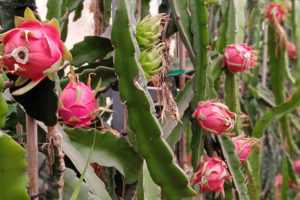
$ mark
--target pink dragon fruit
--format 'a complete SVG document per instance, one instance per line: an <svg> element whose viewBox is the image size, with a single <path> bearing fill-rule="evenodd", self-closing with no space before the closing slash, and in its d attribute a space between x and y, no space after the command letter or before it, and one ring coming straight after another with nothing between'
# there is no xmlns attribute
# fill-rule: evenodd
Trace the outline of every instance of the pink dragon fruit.
<svg viewBox="0 0 300 200"><path fill-rule="evenodd" d="M266 17L268 18L270 23L273 24L277 23L281 23L284 18L285 18L285 12L284 10L280 4L271 4L268 8L266 13Z"/></svg>
<svg viewBox="0 0 300 200"><path fill-rule="evenodd" d="M238 157L241 162L245 162L250 154L252 146L258 146L258 143L260 140L256 138L250 138L240 137L241 136L232 138L232 142L234 143L235 147L235 152L237 153Z"/></svg>
<svg viewBox="0 0 300 200"><path fill-rule="evenodd" d="M224 52L223 63L223 64L227 66L229 71L233 73L235 73L247 70L247 69L255 67L257 65L255 61L256 61L256 56L254 51L252 51L251 47L249 47L245 44L233 44L227 46Z"/></svg>
<svg viewBox="0 0 300 200"><path fill-rule="evenodd" d="M32 11L28 7L25 11L24 18L18 17L15 18L16 28L13 29L4 34L0 35L0 41L4 41L2 43L4 51L2 59L2 63L3 67L7 68L6 72L20 76L19 81L15 81L17 86L25 83L25 80L31 79L33 83L30 85L33 87L44 78L48 76L51 80L55 80L56 74L59 68L62 59L71 60L71 55L60 39L59 22L53 18L48 24L43 24L36 19Z"/></svg>
<svg viewBox="0 0 300 200"><path fill-rule="evenodd" d="M214 134L219 135L223 134L225 132L232 130L234 127L235 122L236 118L236 114L229 111L228 107L223 104L214 102L215 101L200 101L197 108L193 114L193 118L194 116L198 121L199 125L203 128L205 132Z"/></svg>
<svg viewBox="0 0 300 200"><path fill-rule="evenodd" d="M275 186L280 188L282 185L282 174L277 174L279 175L276 175L273 181L275 185Z"/></svg>
<svg viewBox="0 0 300 200"><path fill-rule="evenodd" d="M66 87L62 92L60 96L60 101L58 110L61 116L61 119L66 123L74 127L84 127L90 125L95 117L95 113L101 108L95 108L96 103L95 96L95 92L92 91L90 85L90 76L87 85L81 82L78 82L75 75L71 75L69 84Z"/></svg>
<svg viewBox="0 0 300 200"><path fill-rule="evenodd" d="M282 186L282 182L283 180L282 174L277 174L274 179L273 181L275 186L279 188L283 187ZM288 179L288 183L291 188L293 189L297 189L297 185L293 183L291 179ZM297 183L299 183L300 179L300 178L297 178Z"/></svg>
<svg viewBox="0 0 300 200"><path fill-rule="evenodd" d="M296 160L298 161L294 161L293 166L294 164L294 168L297 173L300 173L300 160Z"/></svg>
<svg viewBox="0 0 300 200"><path fill-rule="evenodd" d="M297 57L297 53L295 44L291 43L289 43L287 49L287 51L289 58L296 59Z"/></svg>
<svg viewBox="0 0 300 200"><path fill-rule="evenodd" d="M201 163L197 172L193 181L195 184L199 184L201 193L209 191L223 192L223 186L225 181L230 178L230 175L227 169L227 166L225 162L220 158L216 156L212 157L206 157L204 161L204 162Z"/></svg>

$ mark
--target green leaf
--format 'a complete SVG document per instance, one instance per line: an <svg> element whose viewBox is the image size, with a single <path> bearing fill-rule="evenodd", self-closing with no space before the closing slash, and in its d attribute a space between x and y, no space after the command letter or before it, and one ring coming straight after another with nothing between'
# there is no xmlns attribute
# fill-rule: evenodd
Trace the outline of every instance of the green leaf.
<svg viewBox="0 0 300 200"><path fill-rule="evenodd" d="M27 188L29 180L26 174L26 169L29 167L25 159L25 150L16 142L12 138L6 134L0 131L0 156L1 160L0 165L0 199L7 200L30 200L29 196L27 192Z"/></svg>
<svg viewBox="0 0 300 200"><path fill-rule="evenodd" d="M87 83L88 79L90 73L95 73L95 75L91 76L91 88L94 89L95 89L97 85L100 78L102 79L102 83L101 85L102 87L106 87L110 85L112 83L116 81L116 78L115 71L111 68L103 66L98 67L93 69L86 69L79 73L78 74L80 82ZM69 79L65 77L61 81L61 87L63 88L68 84L69 80Z"/></svg>
<svg viewBox="0 0 300 200"><path fill-rule="evenodd" d="M72 145L70 140L66 133L64 132L62 127L60 125L56 125L57 128L62 135L62 150L70 159L76 168L80 173L82 173L84 169L86 161L86 157L82 155L80 151L79 151ZM111 199L107 191L106 191L104 183L95 175L93 168L89 166L86 173L85 178L86 183L90 186L90 188L94 195L98 197L102 200L111 200ZM42 124L42 123L38 122L39 126L46 131L47 131L47 127Z"/></svg>
<svg viewBox="0 0 300 200"><path fill-rule="evenodd" d="M185 86L178 94L175 99L175 101L177 105L180 116L184 116L183 115L188 107L193 98L193 79L189 81L187 81ZM178 123L179 122L170 118L168 118L164 121L163 121L162 125L164 136L162 137L167 138L168 138Z"/></svg>
<svg viewBox="0 0 300 200"><path fill-rule="evenodd" d="M218 138L221 145L222 150L224 157L227 162L227 164L232 175L233 182L239 195L240 199L247 200L249 200L249 197L247 193L247 187L244 181L245 181L245 177L241 170L240 169L240 163L239 159L234 151L235 147L233 143L230 138L226 137L228 136L219 135Z"/></svg>
<svg viewBox="0 0 300 200"><path fill-rule="evenodd" d="M84 6L83 1L81 1L77 8L76 8L74 16L73 21L76 21L81 17Z"/></svg>
<svg viewBox="0 0 300 200"><path fill-rule="evenodd" d="M288 159L286 154L284 154L282 162L282 178L281 195L281 200L285 200L288 199L288 195L289 185L288 181L289 177L289 173L288 169L289 171L288 164Z"/></svg>
<svg viewBox="0 0 300 200"><path fill-rule="evenodd" d="M169 0L169 3L171 7L172 11L174 20L173 20L177 26L180 36L180 37L188 51L190 57L192 62L194 62L195 56L192 45L192 40L191 23L189 7L189 1L179 0Z"/></svg>
<svg viewBox="0 0 300 200"><path fill-rule="evenodd" d="M47 7L47 13L46 18L49 20L53 18L59 19L61 15L61 9L63 8L61 8L63 0L48 0L46 5Z"/></svg>
<svg viewBox="0 0 300 200"><path fill-rule="evenodd" d="M113 48L110 40L106 38L95 36L86 36L83 41L76 44L74 46L70 51L73 57L73 59L71 62L71 64L77 67L78 67L85 63L91 63L97 59L103 59L107 54L113 50Z"/></svg>
<svg viewBox="0 0 300 200"><path fill-rule="evenodd" d="M88 168L91 157L94 147L95 143L96 133L94 132L93 142L89 152L87 160L83 171L78 182L77 183L73 193L70 199L71 200L76 200L78 198L79 192L80 192L84 177L86 173L87 168Z"/></svg>
<svg viewBox="0 0 300 200"><path fill-rule="evenodd" d="M79 180L76 175L76 174L72 169L68 168L66 168L66 170L64 172L64 176L63 178L64 182L63 195L63 199L70 199L71 196L76 186L76 184ZM97 197L89 193L89 185L84 182L83 182L80 189L77 199L79 200L83 200L87 199L90 200L100 200Z"/></svg>
<svg viewBox="0 0 300 200"><path fill-rule="evenodd" d="M93 142L93 134L96 134L95 145L91 158L91 162L97 162L99 165L109 167L114 167L117 169L125 176L126 182L131 183L136 182L139 170L142 164L142 160L138 153L131 147L124 137L117 137L108 131L102 133L94 129L88 131L83 129L78 128L72 129L68 128L64 130L68 135L73 146L79 150L84 157L88 157L89 151L91 146Z"/></svg>
<svg viewBox="0 0 300 200"><path fill-rule="evenodd" d="M170 146L173 150L173 151L175 150L175 146L177 142L181 139L181 135L185 132L187 125L190 119L191 114L192 116L192 111L189 109L187 109L181 119L181 122L183 123L177 123L177 125L172 131L168 137L166 141L167 141Z"/></svg>
<svg viewBox="0 0 300 200"><path fill-rule="evenodd" d="M82 4L83 0L67 0L66 2L66 6L69 12L71 12L78 8Z"/></svg>
<svg viewBox="0 0 300 200"><path fill-rule="evenodd" d="M160 200L161 190L159 186L155 184L150 175L146 162L144 160L143 164L142 173L140 173L140 177L138 181L138 189L137 196L139 200Z"/></svg>
<svg viewBox="0 0 300 200"><path fill-rule="evenodd" d="M104 22L104 24L105 28L109 27L110 24L109 23L111 16L111 8L112 0L105 0L104 3L104 13L103 11L104 15L105 24Z"/></svg>
<svg viewBox="0 0 300 200"><path fill-rule="evenodd" d="M141 19L142 19L148 15L149 15L150 7L150 0L141 0Z"/></svg>

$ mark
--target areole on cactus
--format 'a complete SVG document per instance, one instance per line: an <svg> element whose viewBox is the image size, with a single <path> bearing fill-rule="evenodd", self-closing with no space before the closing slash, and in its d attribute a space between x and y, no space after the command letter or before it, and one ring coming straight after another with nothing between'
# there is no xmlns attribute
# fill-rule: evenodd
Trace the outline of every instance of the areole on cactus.
<svg viewBox="0 0 300 200"><path fill-rule="evenodd" d="M205 132L214 134L219 135L220 135L233 129L235 124L236 118L236 114L232 112L230 112L227 106L223 104L212 101L202 101L198 103L198 106L193 115L198 121L199 125L202 127Z"/></svg>
<svg viewBox="0 0 300 200"><path fill-rule="evenodd" d="M200 187L200 192L202 193L210 191L215 191L219 193L222 192L222 193L224 197L224 190L223 186L226 180L226 179L230 179L230 175L227 169L227 165L226 164L221 158L217 156L212 156L214 157L205 157L205 161L201 163L194 177L193 182L194 184L198 184Z"/></svg>
<svg viewBox="0 0 300 200"><path fill-rule="evenodd" d="M95 113L99 111L102 108L96 108L96 101L95 96L100 84L98 86L93 92L90 85L91 80L90 73L87 85L83 83L78 81L75 73L71 72L69 76L70 80L68 84L62 92L60 96L58 111L62 119L65 123L70 125L74 127L84 127L90 125L95 117Z"/></svg>
<svg viewBox="0 0 300 200"><path fill-rule="evenodd" d="M62 59L68 60L72 59L71 55L60 39L60 35L59 24L57 20L53 19L47 23L40 23L35 17L32 11L27 7L24 14L24 18L20 17L15 17L15 22L16 28L13 29L5 33L0 35L0 40L2 43L4 52L1 59L2 65L7 71L5 72L20 76L19 77L16 82L16 86L21 86L30 79L32 80L29 84L18 90L13 93L15 95L23 94L35 86L47 76L54 81L56 77L56 74L61 64Z"/></svg>
<svg viewBox="0 0 300 200"><path fill-rule="evenodd" d="M223 64L227 66L228 70L233 73L241 72L254 67L257 65L256 60L256 52L251 49L251 47L250 47L245 44L241 44L237 43L237 44L228 45L224 51Z"/></svg>

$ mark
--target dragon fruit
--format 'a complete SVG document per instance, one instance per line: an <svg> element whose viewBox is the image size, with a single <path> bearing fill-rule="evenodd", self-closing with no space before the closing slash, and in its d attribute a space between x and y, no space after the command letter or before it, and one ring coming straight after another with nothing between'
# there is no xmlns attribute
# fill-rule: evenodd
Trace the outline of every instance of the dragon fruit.
<svg viewBox="0 0 300 200"><path fill-rule="evenodd" d="M18 17L15 18L16 28L13 29L1 35L0 36L0 41L2 41L3 49L4 51L2 59L2 66L7 68L5 72L20 76L16 82L16 86L23 85L27 80L31 79L32 81L21 94L31 89L47 76L52 80L55 80L57 71L58 71L62 59L71 60L71 55L60 39L59 23L56 19L52 19L49 23L43 24L36 19L32 11L28 8L26 8L24 18ZM19 92L15 92L16 95Z"/></svg>
<svg viewBox="0 0 300 200"><path fill-rule="evenodd" d="M84 127L90 125L95 117L95 113L101 109L99 108L95 108L96 104L95 93L96 91L92 92L90 85L90 76L87 85L81 82L78 82L75 75L70 75L70 81L62 92L60 96L60 100L58 110L60 114L62 120L66 123L74 127Z"/></svg>
<svg viewBox="0 0 300 200"><path fill-rule="evenodd" d="M294 168L297 173L300 173L300 160L296 160L298 161L294 161L293 166L294 164Z"/></svg>
<svg viewBox="0 0 300 200"><path fill-rule="evenodd" d="M296 59L297 57L297 53L295 44L291 43L289 43L287 49L287 51L289 58Z"/></svg>
<svg viewBox="0 0 300 200"><path fill-rule="evenodd" d="M250 68L252 68L256 66L256 56L254 51L252 51L251 47L249 47L245 44L233 44L227 46L224 52L223 63L223 64L227 66L228 70L233 73L244 71Z"/></svg>
<svg viewBox="0 0 300 200"><path fill-rule="evenodd" d="M279 188L283 187L282 186L282 182L283 180L282 174L277 174L274 179L273 181L275 186ZM291 188L293 189L297 189L297 185L293 183L291 179L288 179L288 183ZM300 178L297 178L297 183L299 183L300 179Z"/></svg>
<svg viewBox="0 0 300 200"><path fill-rule="evenodd" d="M214 101L202 101L198 103L198 106L193 115L198 121L199 125L202 127L205 132L214 134L219 135L223 134L223 133L231 130L235 127L234 126L236 119L236 114L229 111L228 107L223 104L214 102Z"/></svg>
<svg viewBox="0 0 300 200"><path fill-rule="evenodd" d="M252 147L256 145L257 147L260 140L256 138L247 138L239 136L240 137L236 137L232 138L232 142L234 143L235 147L235 152L237 153L238 157L241 162L245 162L250 154L251 150Z"/></svg>
<svg viewBox="0 0 300 200"><path fill-rule="evenodd" d="M279 23L283 22L282 21L285 17L285 12L281 5L279 4L271 4L268 8L266 14L266 16L271 24Z"/></svg>
<svg viewBox="0 0 300 200"><path fill-rule="evenodd" d="M199 185L200 187L200 191L201 193L209 191L223 192L223 186L225 181L230 178L230 175L227 169L227 165L226 164L222 159L217 156L213 156L215 157L206 157L204 161L200 164L199 168L196 173L193 180L194 183Z"/></svg>

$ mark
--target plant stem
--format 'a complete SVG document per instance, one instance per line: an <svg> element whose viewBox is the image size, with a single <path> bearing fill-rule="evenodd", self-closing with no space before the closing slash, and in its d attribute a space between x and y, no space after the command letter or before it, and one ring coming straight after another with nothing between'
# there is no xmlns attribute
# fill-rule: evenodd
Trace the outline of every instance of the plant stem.
<svg viewBox="0 0 300 200"><path fill-rule="evenodd" d="M177 54L179 57L179 66L181 70L184 70L185 68L186 63L185 62L185 48L183 43L180 38L178 32L176 35L178 50ZM181 138L179 142L179 165L182 169L184 167L184 163L186 160L186 151L185 146L186 142L185 137L185 133L183 133ZM185 83L185 73L181 73L179 77L179 86L180 90L184 87Z"/></svg>
<svg viewBox="0 0 300 200"><path fill-rule="evenodd" d="M30 196L36 195L39 193L38 188L38 150L37 125L36 120L32 118L28 115L26 115L26 122L27 142L27 160L29 165L28 169L29 183L29 192Z"/></svg>

